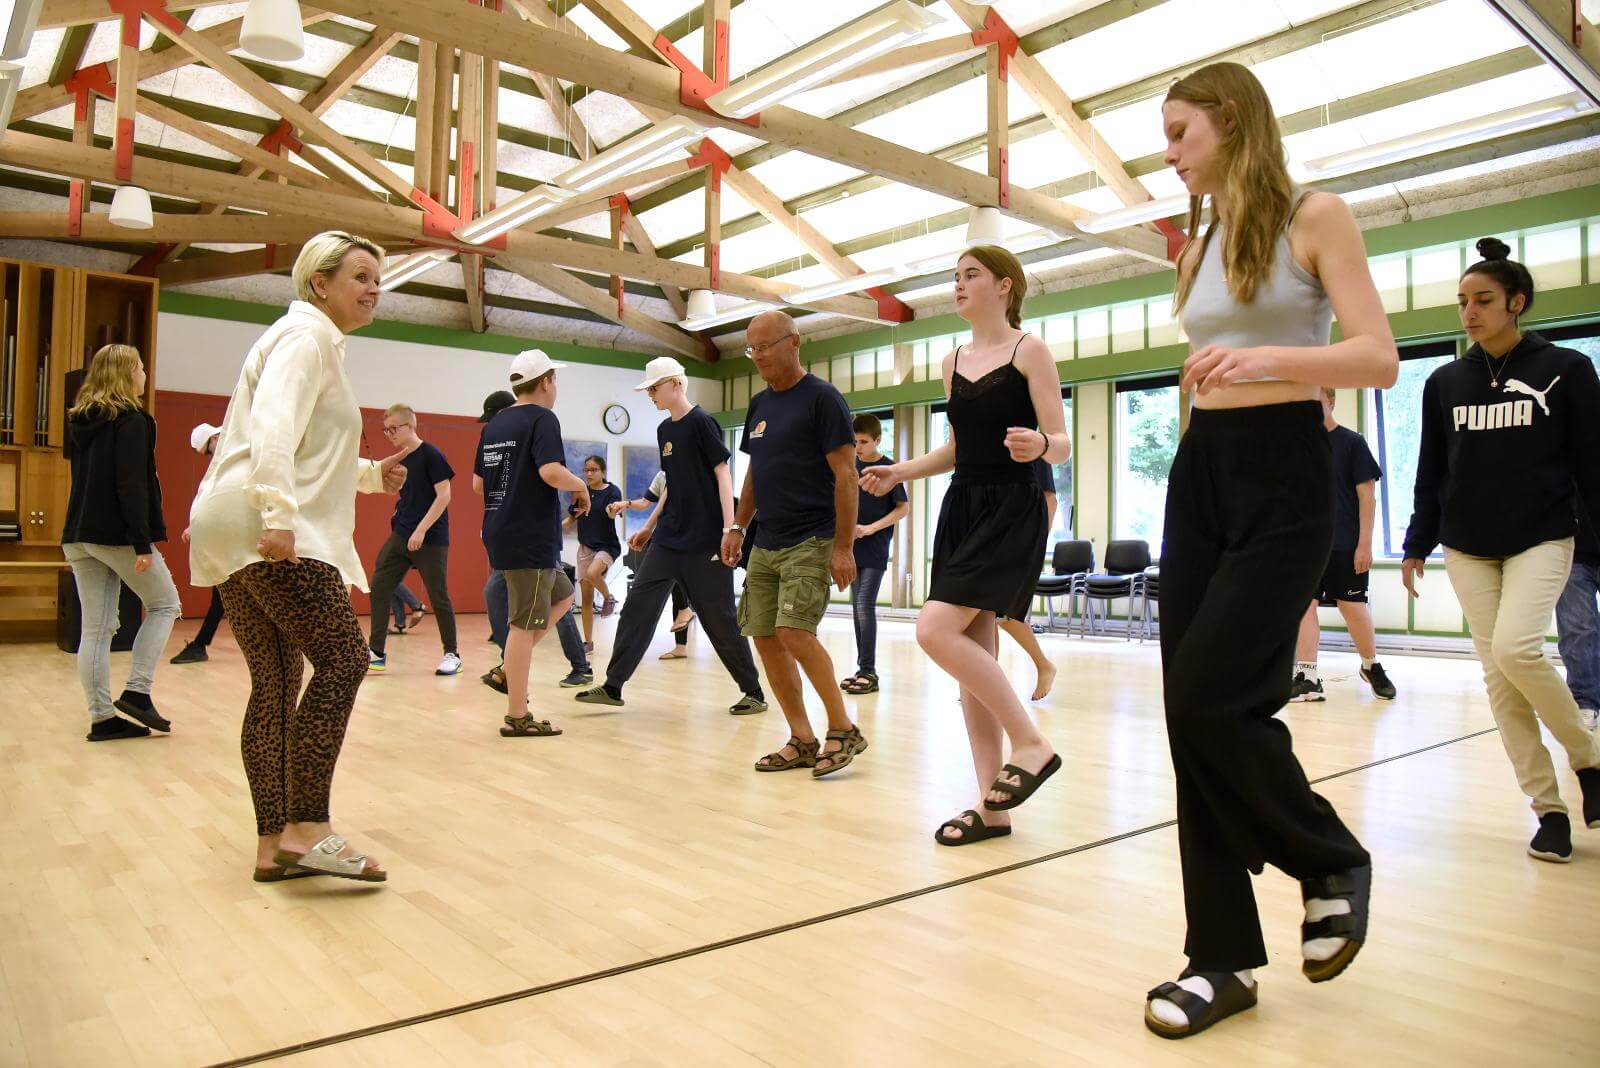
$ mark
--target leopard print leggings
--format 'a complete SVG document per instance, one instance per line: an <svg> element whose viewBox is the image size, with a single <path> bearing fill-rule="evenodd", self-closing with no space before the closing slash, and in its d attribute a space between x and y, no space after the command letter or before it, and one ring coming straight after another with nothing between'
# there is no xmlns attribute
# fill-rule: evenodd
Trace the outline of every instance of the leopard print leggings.
<svg viewBox="0 0 1600 1068"><path fill-rule="evenodd" d="M328 822L331 783L354 700L367 670L367 648L339 570L324 562L303 558L299 563L269 562L254 563L234 573L219 587L229 621L250 672L251 691L243 724L241 749L255 809L258 836L280 833L287 822ZM304 660L309 658L314 672L303 696L300 692Z"/></svg>

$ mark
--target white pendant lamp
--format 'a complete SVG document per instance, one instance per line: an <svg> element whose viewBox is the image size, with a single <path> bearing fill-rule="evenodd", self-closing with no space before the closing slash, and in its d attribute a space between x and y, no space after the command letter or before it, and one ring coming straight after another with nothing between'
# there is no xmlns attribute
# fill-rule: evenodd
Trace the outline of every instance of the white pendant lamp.
<svg viewBox="0 0 1600 1068"><path fill-rule="evenodd" d="M297 0L249 0L239 38L241 49L260 59L273 62L291 62L300 60L305 54L301 12Z"/></svg>
<svg viewBox="0 0 1600 1068"><path fill-rule="evenodd" d="M139 230L147 230L153 228L153 217L151 201L148 192L141 187L132 185L122 185L115 191L109 214L109 220L113 225L124 228Z"/></svg>
<svg viewBox="0 0 1600 1068"><path fill-rule="evenodd" d="M713 318L718 314L713 294L710 290L696 289L689 292L687 299L687 320L693 321Z"/></svg>
<svg viewBox="0 0 1600 1068"><path fill-rule="evenodd" d="M1003 240L1001 215L997 207L988 206L971 208L966 234L966 242L968 246L984 244L997 245Z"/></svg>

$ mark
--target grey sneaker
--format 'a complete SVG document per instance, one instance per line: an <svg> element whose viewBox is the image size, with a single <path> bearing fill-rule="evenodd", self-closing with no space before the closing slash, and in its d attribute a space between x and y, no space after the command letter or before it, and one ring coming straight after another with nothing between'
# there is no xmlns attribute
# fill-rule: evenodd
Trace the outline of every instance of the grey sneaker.
<svg viewBox="0 0 1600 1068"><path fill-rule="evenodd" d="M592 685L594 681L594 676L592 672L584 673L577 671L573 671L559 681L558 685L563 688L573 688Z"/></svg>
<svg viewBox="0 0 1600 1068"><path fill-rule="evenodd" d="M620 707L625 704L620 695L614 697L603 684L580 692L575 698L578 702L583 703Z"/></svg>
<svg viewBox="0 0 1600 1068"><path fill-rule="evenodd" d="M769 706L763 698L745 694L733 705L728 709L731 715L745 715L761 713L767 711Z"/></svg>

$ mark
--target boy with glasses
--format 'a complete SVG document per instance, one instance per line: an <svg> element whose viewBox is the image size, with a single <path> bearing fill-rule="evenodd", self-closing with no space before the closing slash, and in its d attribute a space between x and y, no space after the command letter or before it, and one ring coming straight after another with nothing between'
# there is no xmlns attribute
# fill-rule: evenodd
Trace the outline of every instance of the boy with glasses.
<svg viewBox="0 0 1600 1068"><path fill-rule="evenodd" d="M372 575L369 673L386 672L387 611L397 587L413 566L420 572L436 615L444 654L434 674L451 677L460 671L455 620L447 586L448 547L449 543L447 511L454 471L439 448L419 438L414 410L403 404L394 404L385 412L383 432L392 444L401 450L407 474L391 522L391 534L380 550Z"/></svg>

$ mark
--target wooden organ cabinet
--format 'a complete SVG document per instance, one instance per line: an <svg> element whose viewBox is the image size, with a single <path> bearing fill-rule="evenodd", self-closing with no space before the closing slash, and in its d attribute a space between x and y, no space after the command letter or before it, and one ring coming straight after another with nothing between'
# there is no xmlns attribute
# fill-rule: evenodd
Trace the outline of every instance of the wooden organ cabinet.
<svg viewBox="0 0 1600 1068"><path fill-rule="evenodd" d="M85 269L0 259L0 640L34 640L52 637L56 631L58 576L65 567L60 545L70 487L69 466L63 455L69 389L75 390L91 357L104 344L125 343L138 347L147 371L146 405L153 413L158 283L154 280Z"/></svg>

